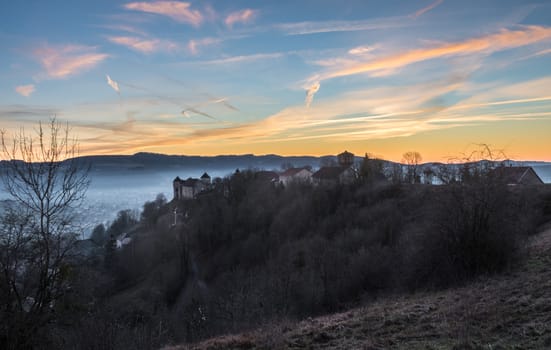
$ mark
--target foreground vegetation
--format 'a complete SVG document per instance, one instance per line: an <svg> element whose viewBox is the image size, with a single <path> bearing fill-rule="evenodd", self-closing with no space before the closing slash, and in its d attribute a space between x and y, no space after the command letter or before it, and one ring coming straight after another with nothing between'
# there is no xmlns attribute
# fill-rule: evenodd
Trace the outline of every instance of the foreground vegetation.
<svg viewBox="0 0 551 350"><path fill-rule="evenodd" d="M407 295L394 295L384 296L363 307L354 308L345 312L314 318L309 318L300 322L280 322L264 326L254 331L222 336L191 345L169 347L165 350L196 349L403 349L551 349L551 228L548 224L547 229L531 238L526 246L528 258L503 274L480 276L468 284L441 291L425 291Z"/></svg>
<svg viewBox="0 0 551 350"><path fill-rule="evenodd" d="M97 225L89 241L76 241L70 208L78 203L88 182L77 166L64 166L58 161L67 143L58 143L59 126L52 120L50 149L39 133L43 154L49 157L39 163L12 161L3 179L18 204L5 211L0 221L0 349L153 349L169 344L194 343L216 335L241 332L266 325L295 321L365 305L370 310L379 310L375 317L387 319L378 299L461 286L471 281L515 268L529 257L526 242L541 224L551 220L551 190L545 186L508 186L492 172L473 164L463 170L460 179L441 186L419 185L414 172L403 181L399 175L387 180L378 161L366 158L359 168L356 180L347 184L317 185L298 182L285 186L268 180L255 171L238 172L224 179L217 179L209 190L190 200L168 202L161 196L145 204L141 214L123 210L109 226ZM256 339L250 345L265 347L317 346L312 343L329 343L333 334L307 331L320 336L302 343L291 343L284 330L278 333L283 343L271 343ZM24 135L19 140L20 148L31 157L35 150ZM400 328L409 320L395 317L388 325ZM419 321L422 316L409 311L412 320Z"/></svg>
<svg viewBox="0 0 551 350"><path fill-rule="evenodd" d="M544 187L508 187L498 181L483 178L444 186L433 186L372 181L367 177L348 185L318 186L298 182L285 187L256 177L254 171L244 171L217 182L212 190L193 200L167 203L162 197L144 205L140 218L127 211L120 212L117 219L107 228L97 227L93 235L97 248L78 264L73 264L70 276L71 288L55 306L56 322L47 325L39 347L104 349L156 348L168 344L192 342L221 334L235 333L283 320L287 322L344 310L362 304L368 305L388 295L400 295L461 285L477 277L502 271L514 266L526 255L525 241L550 214L550 191ZM133 241L118 250L113 244L122 232Z"/></svg>

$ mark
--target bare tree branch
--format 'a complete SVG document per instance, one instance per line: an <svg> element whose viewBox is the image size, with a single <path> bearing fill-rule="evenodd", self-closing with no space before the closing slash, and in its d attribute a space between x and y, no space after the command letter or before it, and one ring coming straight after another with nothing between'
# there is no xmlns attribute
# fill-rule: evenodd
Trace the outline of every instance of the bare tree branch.
<svg viewBox="0 0 551 350"><path fill-rule="evenodd" d="M60 123L53 117L46 126L41 123L29 134L22 128L11 137L5 130L0 132L3 159L2 180L6 191L12 199L10 206L0 219L0 268L6 283L2 291L2 327L11 328L11 332L5 329L3 331L15 338L8 339L8 345L16 347L32 346L33 333L49 321L53 314L51 310L68 287L62 269L70 263L69 254L76 240L76 232L71 231L70 224L74 217L73 209L81 204L89 184L88 168L78 162L78 140L70 138L69 125Z"/></svg>

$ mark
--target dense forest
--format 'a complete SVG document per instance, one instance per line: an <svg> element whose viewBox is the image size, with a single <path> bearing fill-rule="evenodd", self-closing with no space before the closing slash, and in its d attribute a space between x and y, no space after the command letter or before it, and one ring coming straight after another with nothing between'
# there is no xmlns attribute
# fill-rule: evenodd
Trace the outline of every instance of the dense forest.
<svg viewBox="0 0 551 350"><path fill-rule="evenodd" d="M97 225L90 240L76 242L70 259L63 267L63 290L37 322L29 316L17 316L9 306L16 298L3 280L0 289L2 301L0 344L2 348L149 349L172 343L193 342L215 335L235 332L282 320L297 319L332 312L367 303L386 295L449 287L467 282L476 276L500 272L524 257L524 243L537 226L551 218L551 190L545 186L507 186L494 172L471 168L463 174L462 180L439 187L386 179L378 161L367 158L358 167L357 181L348 184L316 185L306 182L294 182L286 186L268 180L252 170L241 171L222 179L216 179L210 188L193 199L168 202L162 195L144 204L141 213L123 210L109 226Z"/></svg>

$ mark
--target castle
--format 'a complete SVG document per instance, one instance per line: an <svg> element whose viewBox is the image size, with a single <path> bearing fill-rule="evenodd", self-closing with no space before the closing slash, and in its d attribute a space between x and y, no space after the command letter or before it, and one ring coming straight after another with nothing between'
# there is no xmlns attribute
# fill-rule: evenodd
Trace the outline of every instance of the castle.
<svg viewBox="0 0 551 350"><path fill-rule="evenodd" d="M191 199L195 198L197 194L209 188L211 184L211 179L209 175L205 172L200 179L194 178L190 178L183 180L177 176L173 181L174 199L178 200L185 199Z"/></svg>

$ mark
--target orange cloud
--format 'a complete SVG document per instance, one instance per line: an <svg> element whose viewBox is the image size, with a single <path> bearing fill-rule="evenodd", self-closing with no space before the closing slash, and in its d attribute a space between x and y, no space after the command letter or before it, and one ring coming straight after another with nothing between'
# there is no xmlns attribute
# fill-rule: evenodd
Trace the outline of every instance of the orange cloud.
<svg viewBox="0 0 551 350"><path fill-rule="evenodd" d="M157 106L150 106L148 100L136 99L126 101L129 110L141 111L136 118L129 113L126 119L109 115L108 105L62 112L81 121L100 114L104 119L93 125L76 122L86 139L80 138L83 151L93 153L131 153L147 150L156 152L213 154L246 152L285 153L289 154L298 152L320 154L334 152L346 148L358 152L370 151L388 155L395 150L399 160L404 150L416 149L429 159L457 153L466 142L509 142L512 128L522 129L522 134L514 133L519 145L531 139L530 133L549 129L550 116L549 77L507 85L500 84L492 85L468 82L466 77L454 75L441 80L403 86L371 87L362 91L353 91L319 101L308 108L301 106L288 107L263 119L244 123L229 123L181 118L175 109L172 115L159 115ZM439 97L455 91L464 97L463 101L447 102ZM489 130L507 126L508 130L488 140ZM464 104L470 94L484 97ZM434 139L435 135L442 137L441 144ZM224 99L216 99L211 103L223 103ZM412 139L422 143L410 145ZM452 147L448 138L456 140ZM100 113L104 107L107 115ZM483 134L477 130L487 130Z"/></svg>
<svg viewBox="0 0 551 350"><path fill-rule="evenodd" d="M30 85L25 85L17 86L15 89L16 92L21 95L25 97L29 97L35 90L35 86L32 84L28 84Z"/></svg>
<svg viewBox="0 0 551 350"><path fill-rule="evenodd" d="M65 45L67 46L47 47L34 50L34 54L44 67L49 78L54 79L62 79L93 68L107 58L109 55L101 53L96 53L94 47L89 47L73 45Z"/></svg>
<svg viewBox="0 0 551 350"><path fill-rule="evenodd" d="M226 17L225 22L228 27L232 27L235 23L247 23L253 20L257 13L257 11L250 9L243 9L245 10L238 11L231 13Z"/></svg>
<svg viewBox="0 0 551 350"><path fill-rule="evenodd" d="M401 138L453 128L499 124L503 122L531 122L548 120L551 114L545 107L540 110L534 109L534 103L551 101L550 97L537 95L523 99L501 99L497 102L487 101L487 103L466 106L459 104L455 106L435 105L431 101L436 101L441 94L468 88L462 80L447 79L441 82L435 82L398 88L394 87L374 89L339 96L333 100L327 100L309 108L301 107L290 107L262 120L228 127L218 127L197 130L187 135L186 140L192 143L199 142L207 144L224 141L224 144L235 146L244 144L251 145L284 143L290 141L308 141L326 143L335 142L343 144L390 138ZM494 108L505 104L516 104L515 108L499 109ZM522 85L518 84L510 87L514 90Z"/></svg>
<svg viewBox="0 0 551 350"><path fill-rule="evenodd" d="M551 37L551 28L539 26L527 26L520 30L511 30L503 29L498 33L485 36L452 43L446 43L435 47L412 50L365 62L339 68L321 75L321 80L364 73L376 74L376 72L385 71L392 71L414 63L437 58L480 53L488 54L494 52L512 48L519 47L550 39Z"/></svg>
<svg viewBox="0 0 551 350"><path fill-rule="evenodd" d="M166 16L178 22L187 23L197 27L203 22L203 16L200 11L190 9L191 4L186 2L172 1L155 1L153 2L134 2L126 4L125 8L138 11Z"/></svg>
<svg viewBox="0 0 551 350"><path fill-rule="evenodd" d="M112 36L107 39L114 43L125 46L136 51L142 52L147 54L163 50L165 51L169 51L177 48L177 44L169 41L165 41L157 39L144 39L136 37L122 36Z"/></svg>

